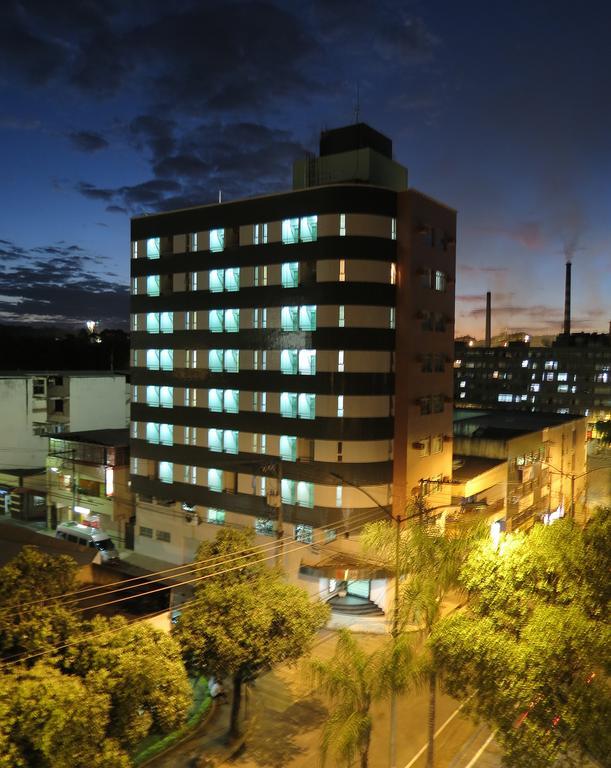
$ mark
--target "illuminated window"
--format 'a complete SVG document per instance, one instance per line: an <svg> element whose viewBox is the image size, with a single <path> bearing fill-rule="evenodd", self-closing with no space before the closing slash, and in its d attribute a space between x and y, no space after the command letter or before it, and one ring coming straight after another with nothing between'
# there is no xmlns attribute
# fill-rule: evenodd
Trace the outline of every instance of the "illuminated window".
<svg viewBox="0 0 611 768"><path fill-rule="evenodd" d="M159 436L161 444L170 446L173 445L173 425L169 424L159 424Z"/></svg>
<svg viewBox="0 0 611 768"><path fill-rule="evenodd" d="M338 315L338 327L344 327L345 325L345 308L344 304L339 306Z"/></svg>
<svg viewBox="0 0 611 768"><path fill-rule="evenodd" d="M281 350L281 373L286 374L296 374L298 361L297 350Z"/></svg>
<svg viewBox="0 0 611 768"><path fill-rule="evenodd" d="M168 408L172 408L174 403L173 402L173 387L169 386L161 386L159 389L159 402L161 407Z"/></svg>
<svg viewBox="0 0 611 768"><path fill-rule="evenodd" d="M298 262L291 262L281 264L281 280L283 288L294 288L298 286Z"/></svg>
<svg viewBox="0 0 611 768"><path fill-rule="evenodd" d="M223 448L224 452L232 454L237 454L239 447L239 435L238 431L232 430L224 430L223 435Z"/></svg>
<svg viewBox="0 0 611 768"><path fill-rule="evenodd" d="M310 419L315 419L315 413L316 395L309 393L300 393L298 397L298 414L299 418Z"/></svg>
<svg viewBox="0 0 611 768"><path fill-rule="evenodd" d="M521 364L522 368L527 368L529 363L528 359L524 360L523 360Z"/></svg>
<svg viewBox="0 0 611 768"><path fill-rule="evenodd" d="M162 312L160 315L159 325L161 333L173 333L173 312Z"/></svg>
<svg viewBox="0 0 611 768"><path fill-rule="evenodd" d="M336 507L341 507L343 503L343 486L339 485L340 486L336 486L336 497L335 501Z"/></svg>
<svg viewBox="0 0 611 768"><path fill-rule="evenodd" d="M134 276L131 280L131 295L138 295L138 278Z"/></svg>
<svg viewBox="0 0 611 768"><path fill-rule="evenodd" d="M209 290L212 292L220 292L224 290L224 278L225 274L224 270L220 269L212 269L209 273Z"/></svg>
<svg viewBox="0 0 611 768"><path fill-rule="evenodd" d="M342 214L339 215L339 235L341 236L345 236L346 234L346 215L342 213Z"/></svg>
<svg viewBox="0 0 611 768"><path fill-rule="evenodd" d="M257 535L271 536L275 536L275 528L274 521L268 518L255 518L255 531Z"/></svg>
<svg viewBox="0 0 611 768"><path fill-rule="evenodd" d="M299 309L299 329L306 331L312 331L316 330L316 305L300 306Z"/></svg>
<svg viewBox="0 0 611 768"><path fill-rule="evenodd" d="M233 349L228 349L224 351L224 370L227 372L232 372L236 373L239 372L239 350Z"/></svg>
<svg viewBox="0 0 611 768"><path fill-rule="evenodd" d="M219 333L223 331L223 310L218 309L214 309L209 311L209 331L213 333Z"/></svg>
<svg viewBox="0 0 611 768"><path fill-rule="evenodd" d="M208 389L208 409L213 412L222 412L223 408L223 389Z"/></svg>
<svg viewBox="0 0 611 768"><path fill-rule="evenodd" d="M317 215L312 215L310 216L302 217L300 221L300 240L303 242L311 242L317 240Z"/></svg>
<svg viewBox="0 0 611 768"><path fill-rule="evenodd" d="M294 331L298 330L298 306L283 306L281 309L281 329L285 331Z"/></svg>
<svg viewBox="0 0 611 768"><path fill-rule="evenodd" d="M396 218L393 217L391 220L391 239L396 240L397 232L397 222Z"/></svg>
<svg viewBox="0 0 611 768"><path fill-rule="evenodd" d="M313 542L313 527L309 525L299 523L295 525L295 540L305 543L312 544Z"/></svg>
<svg viewBox="0 0 611 768"><path fill-rule="evenodd" d="M223 350L217 349L209 349L209 356L208 367L211 372L221 372L223 369Z"/></svg>
<svg viewBox="0 0 611 768"><path fill-rule="evenodd" d="M191 233L188 237L188 247L189 251L194 252L198 251L198 233Z"/></svg>
<svg viewBox="0 0 611 768"><path fill-rule="evenodd" d="M224 312L224 325L225 331L230 333L234 333L239 331L239 318L240 310L236 308L237 309L226 309Z"/></svg>
<svg viewBox="0 0 611 768"><path fill-rule="evenodd" d="M188 272L186 278L186 291L197 291L198 287L198 272Z"/></svg>
<svg viewBox="0 0 611 768"><path fill-rule="evenodd" d="M393 261L390 266L390 283L394 285L395 283L396 285L396 265Z"/></svg>
<svg viewBox="0 0 611 768"><path fill-rule="evenodd" d="M223 471L215 468L208 469L208 487L210 491L222 492L223 488Z"/></svg>
<svg viewBox="0 0 611 768"><path fill-rule="evenodd" d="M346 278L346 264L345 259L340 259L339 262L339 280L340 282L344 282Z"/></svg>
<svg viewBox="0 0 611 768"><path fill-rule="evenodd" d="M314 488L313 483L304 481L298 481L297 488L296 501L297 505L312 508L314 499Z"/></svg>
<svg viewBox="0 0 611 768"><path fill-rule="evenodd" d="M230 267L225 270L225 291L238 291L240 287L240 271L239 267Z"/></svg>
<svg viewBox="0 0 611 768"><path fill-rule="evenodd" d="M281 498L283 503L291 504L295 504L296 498L296 484L294 480L290 480L283 478L281 482Z"/></svg>
<svg viewBox="0 0 611 768"><path fill-rule="evenodd" d="M557 378L558 382L564 382L568 381L568 374L565 372L560 372L557 374Z"/></svg>
<svg viewBox="0 0 611 768"><path fill-rule="evenodd" d="M146 441L150 443L157 444L160 442L160 424L148 422L146 426Z"/></svg>
<svg viewBox="0 0 611 768"><path fill-rule="evenodd" d="M508 393L499 393L498 396L498 402L512 402L513 400L513 395Z"/></svg>
<svg viewBox="0 0 611 768"><path fill-rule="evenodd" d="M558 384L557 391L560 393L564 393L568 392L568 385L566 384L560 384L559 386Z"/></svg>
<svg viewBox="0 0 611 768"><path fill-rule="evenodd" d="M445 291L446 287L446 277L445 273L437 269L434 274L434 286L433 286L436 291Z"/></svg>
<svg viewBox="0 0 611 768"><path fill-rule="evenodd" d="M282 459L289 461L296 461L297 451L297 438L294 436L281 435L279 442L280 455Z"/></svg>
<svg viewBox="0 0 611 768"><path fill-rule="evenodd" d="M224 249L225 234L224 229L214 229L210 231L210 251L216 252L223 251Z"/></svg>
<svg viewBox="0 0 611 768"><path fill-rule="evenodd" d="M152 259L158 259L160 256L160 238L151 238L147 239L146 244L146 252L147 258Z"/></svg>
<svg viewBox="0 0 611 768"><path fill-rule="evenodd" d="M389 310L389 328L391 329L395 329L395 318L396 316L394 307L390 307Z"/></svg>
<svg viewBox="0 0 611 768"><path fill-rule="evenodd" d="M291 219L282 220L282 242L285 244L296 244L299 240L299 218L293 218Z"/></svg>
<svg viewBox="0 0 611 768"><path fill-rule="evenodd" d="M280 396L280 408L281 416L291 418L297 418L297 393L289 392L282 392Z"/></svg>
<svg viewBox="0 0 611 768"><path fill-rule="evenodd" d="M159 464L159 480L165 483L173 483L173 462L161 461Z"/></svg>
<svg viewBox="0 0 611 768"><path fill-rule="evenodd" d="M337 400L337 414L338 418L343 418L344 414L344 395L338 395Z"/></svg>
<svg viewBox="0 0 611 768"><path fill-rule="evenodd" d="M299 368L299 373L303 375L316 375L316 350L301 349L298 354Z"/></svg>
<svg viewBox="0 0 611 768"><path fill-rule="evenodd" d="M173 350L169 349L163 349L159 351L159 357L161 370L169 371L173 370Z"/></svg>
<svg viewBox="0 0 611 768"><path fill-rule="evenodd" d="M146 292L148 296L160 296L160 275L149 275L146 279Z"/></svg>
<svg viewBox="0 0 611 768"><path fill-rule="evenodd" d="M160 317L158 313L147 313L146 318L146 329L148 333L159 333L160 329Z"/></svg>
<svg viewBox="0 0 611 768"><path fill-rule="evenodd" d="M207 522L212 524L219 525L224 525L225 521L225 510L212 508L209 508L207 514Z"/></svg>
<svg viewBox="0 0 611 768"><path fill-rule="evenodd" d="M344 372L345 360L344 350L338 350L338 372Z"/></svg>
<svg viewBox="0 0 611 768"><path fill-rule="evenodd" d="M224 411L228 413L239 413L239 390L229 389L224 391L223 403Z"/></svg>

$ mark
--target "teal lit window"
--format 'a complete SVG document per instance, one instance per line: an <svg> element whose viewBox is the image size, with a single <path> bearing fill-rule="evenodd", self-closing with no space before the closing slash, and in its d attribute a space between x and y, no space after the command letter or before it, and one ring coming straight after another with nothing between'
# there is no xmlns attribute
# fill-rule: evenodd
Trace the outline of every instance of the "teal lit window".
<svg viewBox="0 0 611 768"><path fill-rule="evenodd" d="M238 291L240 287L240 271L239 267L230 267L225 270L225 291Z"/></svg>
<svg viewBox="0 0 611 768"><path fill-rule="evenodd" d="M162 312L160 315L160 320L159 322L161 333L173 333L173 312Z"/></svg>
<svg viewBox="0 0 611 768"><path fill-rule="evenodd" d="M397 234L397 222L396 218L393 217L391 220L391 238L392 240L396 240Z"/></svg>
<svg viewBox="0 0 611 768"><path fill-rule="evenodd" d="M146 438L147 442L152 443L159 443L160 439L160 424L148 422L146 426Z"/></svg>
<svg viewBox="0 0 611 768"><path fill-rule="evenodd" d="M308 393L300 393L298 397L298 414L300 418L309 419L315 419L315 411L316 395Z"/></svg>
<svg viewBox="0 0 611 768"><path fill-rule="evenodd" d="M312 508L313 507L314 491L313 483L302 481L297 482L297 496L296 503L301 506Z"/></svg>
<svg viewBox="0 0 611 768"><path fill-rule="evenodd" d="M281 328L285 331L298 331L298 307L294 306L283 306L281 309Z"/></svg>
<svg viewBox="0 0 611 768"><path fill-rule="evenodd" d="M160 370L160 350L152 349L146 350L146 367L150 370Z"/></svg>
<svg viewBox="0 0 611 768"><path fill-rule="evenodd" d="M297 449L297 438L294 436L289 436L281 435L279 443L280 451L280 455L282 459L290 461L296 461Z"/></svg>
<svg viewBox="0 0 611 768"><path fill-rule="evenodd" d="M239 321L240 309L227 309L224 313L224 327L226 332L239 332Z"/></svg>
<svg viewBox="0 0 611 768"><path fill-rule="evenodd" d="M162 370L170 371L173 370L173 350L169 349L163 349L159 351L160 366Z"/></svg>
<svg viewBox="0 0 611 768"><path fill-rule="evenodd" d="M147 258L152 259L158 259L160 256L160 240L157 236L157 238L151 238L147 239L146 244L146 252Z"/></svg>
<svg viewBox="0 0 611 768"><path fill-rule="evenodd" d="M343 418L344 416L344 395L338 395L337 400L337 414L338 418Z"/></svg>
<svg viewBox="0 0 611 768"><path fill-rule="evenodd" d="M148 333L159 333L160 329L160 318L158 313L147 313L146 318L146 329Z"/></svg>
<svg viewBox="0 0 611 768"><path fill-rule="evenodd" d="M314 539L313 534L313 527L309 525L299 523L295 525L295 540L305 543L312 544Z"/></svg>
<svg viewBox="0 0 611 768"><path fill-rule="evenodd" d="M161 444L170 446L173 445L173 425L169 424L160 424L159 427L159 432L160 440Z"/></svg>
<svg viewBox="0 0 611 768"><path fill-rule="evenodd" d="M213 333L218 333L223 331L223 310L218 309L214 309L209 311L209 331Z"/></svg>
<svg viewBox="0 0 611 768"><path fill-rule="evenodd" d="M295 418L297 415L297 393L287 392L282 392L280 396L280 410L283 417Z"/></svg>
<svg viewBox="0 0 611 768"><path fill-rule="evenodd" d="M223 402L224 411L228 413L239 413L239 390L231 390L229 389L224 391L224 395Z"/></svg>
<svg viewBox="0 0 611 768"><path fill-rule="evenodd" d="M223 435L223 448L224 452L233 454L237 454L239 447L239 438L238 431L232 430L224 430Z"/></svg>
<svg viewBox="0 0 611 768"><path fill-rule="evenodd" d="M173 387L167 386L161 386L159 389L159 400L161 407L169 408L173 408Z"/></svg>
<svg viewBox="0 0 611 768"><path fill-rule="evenodd" d="M224 289L224 270L220 269L212 269L209 273L209 290L212 292L222 292Z"/></svg>
<svg viewBox="0 0 611 768"><path fill-rule="evenodd" d="M275 536L275 530L274 521L268 518L255 518L255 530L258 535L271 536Z"/></svg>
<svg viewBox="0 0 611 768"><path fill-rule="evenodd" d="M293 244L299 241L299 218L293 218L291 219L282 220L282 242L285 244Z"/></svg>
<svg viewBox="0 0 611 768"><path fill-rule="evenodd" d="M293 288L298 286L298 277L299 273L298 262L290 262L281 264L281 280L283 288Z"/></svg>
<svg viewBox="0 0 611 768"><path fill-rule="evenodd" d="M342 214L339 215L339 235L341 236L345 236L346 234L346 215L342 213Z"/></svg>
<svg viewBox="0 0 611 768"><path fill-rule="evenodd" d="M281 373L286 374L296 374L297 372L298 355L297 350L281 350Z"/></svg>
<svg viewBox="0 0 611 768"><path fill-rule="evenodd" d="M299 373L305 375L316 375L316 350L311 350L303 349L299 351L298 361L299 359Z"/></svg>
<svg viewBox="0 0 611 768"><path fill-rule="evenodd" d="M216 452L223 452L223 429L210 428L208 431L208 446L209 450Z"/></svg>
<svg viewBox="0 0 611 768"><path fill-rule="evenodd" d="M210 349L209 352L209 370L213 372L222 372L223 368L223 350L217 349Z"/></svg>
<svg viewBox="0 0 611 768"><path fill-rule="evenodd" d="M299 309L299 329L306 331L312 331L316 330L316 305L310 305L308 306L301 306Z"/></svg>
<svg viewBox="0 0 611 768"><path fill-rule="evenodd" d="M149 275L146 279L146 292L148 296L160 296L160 275Z"/></svg>
<svg viewBox="0 0 611 768"><path fill-rule="evenodd" d="M157 407L160 405L160 388L157 386L152 386L150 385L146 387L146 402L148 406Z"/></svg>
<svg viewBox="0 0 611 768"><path fill-rule="evenodd" d="M309 242L317 240L317 215L312 215L310 216L302 217L300 221L300 240L303 242Z"/></svg>
<svg viewBox="0 0 611 768"><path fill-rule="evenodd" d="M233 349L224 350L224 370L227 372L239 372L239 350Z"/></svg>
<svg viewBox="0 0 611 768"><path fill-rule="evenodd" d="M224 249L225 234L224 229L214 229L209 232L210 240L210 251L216 252L223 251Z"/></svg>
<svg viewBox="0 0 611 768"><path fill-rule="evenodd" d="M189 251L194 252L198 251L198 233L191 233L188 237L188 247Z"/></svg>
<svg viewBox="0 0 611 768"><path fill-rule="evenodd" d="M173 483L173 472L174 466L172 462L162 461L159 464L159 478L162 482L169 483Z"/></svg>
<svg viewBox="0 0 611 768"><path fill-rule="evenodd" d="M295 504L296 498L296 484L294 480L290 480L283 478L281 482L281 499L283 503L291 504Z"/></svg>
<svg viewBox="0 0 611 768"><path fill-rule="evenodd" d="M220 525L224 525L225 521L225 510L219 509L209 508L207 514L207 522L213 524Z"/></svg>
<svg viewBox="0 0 611 768"><path fill-rule="evenodd" d="M209 389L208 394L208 407L210 411L217 412L221 412L223 409L223 389Z"/></svg>
<svg viewBox="0 0 611 768"><path fill-rule="evenodd" d="M255 245L267 243L268 239L268 226L266 222L262 224L257 224L253 225L253 242Z"/></svg>
<svg viewBox="0 0 611 768"><path fill-rule="evenodd" d="M222 492L223 488L223 471L219 469L212 468L208 470L208 486L209 490L217 492Z"/></svg>
<svg viewBox="0 0 611 768"><path fill-rule="evenodd" d="M345 307L344 305L340 305L338 309L338 327L345 327Z"/></svg>

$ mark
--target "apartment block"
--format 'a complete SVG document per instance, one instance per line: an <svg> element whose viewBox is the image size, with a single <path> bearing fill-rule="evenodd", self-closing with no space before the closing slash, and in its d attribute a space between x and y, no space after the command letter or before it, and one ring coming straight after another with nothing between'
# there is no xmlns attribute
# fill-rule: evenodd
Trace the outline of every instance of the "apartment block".
<svg viewBox="0 0 611 768"><path fill-rule="evenodd" d="M279 556L272 543L282 533L283 547L279 557L290 578L299 578L313 590L347 569L344 558L353 553L364 521L404 513L415 495L424 495L433 507L448 499L452 464L453 349L456 211L407 186L407 170L393 159L391 140L362 123L322 133L319 156L295 162L293 191L133 218L131 227L132 337L131 485L137 496L136 550L175 564L191 560L201 539L213 538L220 524L255 528L259 544L270 543L270 558ZM369 594L377 588L366 579L350 577L353 590Z"/></svg>

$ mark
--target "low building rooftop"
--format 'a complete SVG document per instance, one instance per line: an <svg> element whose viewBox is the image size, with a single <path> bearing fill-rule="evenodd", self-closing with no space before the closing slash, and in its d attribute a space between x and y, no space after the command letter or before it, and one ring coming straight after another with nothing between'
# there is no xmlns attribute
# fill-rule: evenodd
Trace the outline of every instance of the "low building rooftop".
<svg viewBox="0 0 611 768"><path fill-rule="evenodd" d="M584 416L572 414L565 414L530 412L485 410L470 411L466 409L456 409L454 413L454 435L503 440L522 435L561 425L571 421L577 421L584 420Z"/></svg>
<svg viewBox="0 0 611 768"><path fill-rule="evenodd" d="M102 429L73 432L49 433L49 436L57 440L115 447L125 447L129 445L129 428L124 428L118 429Z"/></svg>
<svg viewBox="0 0 611 768"><path fill-rule="evenodd" d="M467 482L495 467L507 462L503 459L459 455L454 457L454 462L460 462L457 466L453 467L452 475L452 479L461 483Z"/></svg>

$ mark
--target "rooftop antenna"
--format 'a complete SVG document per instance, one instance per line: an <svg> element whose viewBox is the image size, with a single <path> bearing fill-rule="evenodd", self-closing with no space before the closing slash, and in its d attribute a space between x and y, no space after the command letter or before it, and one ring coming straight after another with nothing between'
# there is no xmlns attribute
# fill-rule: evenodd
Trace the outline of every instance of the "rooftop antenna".
<svg viewBox="0 0 611 768"><path fill-rule="evenodd" d="M355 116L355 124L358 124L359 120L360 112L360 94L359 83L357 80L356 89L356 93Z"/></svg>
<svg viewBox="0 0 611 768"><path fill-rule="evenodd" d="M222 203L222 191L223 190L219 189L218 194L218 203Z"/></svg>

